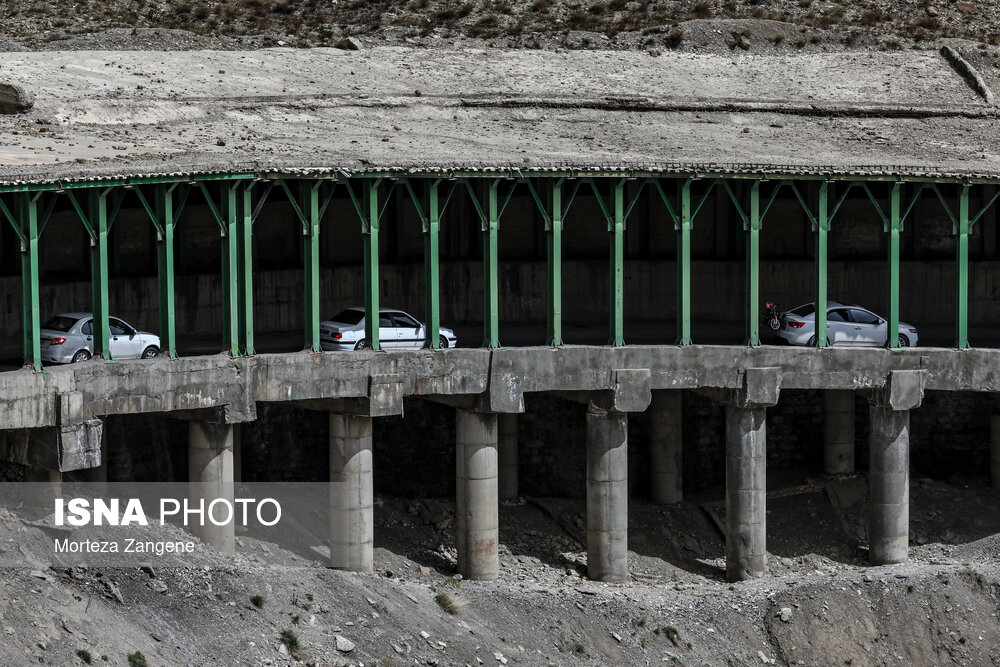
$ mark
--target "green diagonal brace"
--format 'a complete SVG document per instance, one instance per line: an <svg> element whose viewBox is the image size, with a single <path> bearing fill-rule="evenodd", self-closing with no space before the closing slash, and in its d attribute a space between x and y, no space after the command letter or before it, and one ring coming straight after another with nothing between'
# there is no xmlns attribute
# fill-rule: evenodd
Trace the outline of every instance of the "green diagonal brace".
<svg viewBox="0 0 1000 667"><path fill-rule="evenodd" d="M964 349L969 347L968 333L969 267L969 235L971 226L969 212L969 197L970 185L960 185L959 196L959 214L957 224L957 277L956 330L956 348Z"/></svg>
<svg viewBox="0 0 1000 667"><path fill-rule="evenodd" d="M749 210L748 215L744 215L736 198L732 197L734 204L745 221L745 230L747 235L746 254L746 332L745 345L752 347L760 347L759 308L759 239L761 227L760 210L760 181L753 181L750 188ZM732 194L727 184L725 189Z"/></svg>
<svg viewBox="0 0 1000 667"><path fill-rule="evenodd" d="M692 179L685 179L681 186L681 213L676 224L678 234L677 241L677 335L676 344L681 345L688 345L692 343L691 334L691 233L693 225L691 201L691 193Z"/></svg>

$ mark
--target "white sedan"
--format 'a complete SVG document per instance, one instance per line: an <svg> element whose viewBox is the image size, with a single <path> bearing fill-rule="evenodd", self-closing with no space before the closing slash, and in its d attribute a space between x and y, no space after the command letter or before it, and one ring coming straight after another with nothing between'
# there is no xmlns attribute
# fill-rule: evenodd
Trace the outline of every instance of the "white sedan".
<svg viewBox="0 0 1000 667"><path fill-rule="evenodd" d="M886 319L858 306L829 301L827 313L827 345L838 346L860 346L881 347L887 344L887 323ZM779 337L794 345L815 345L815 303L808 303L779 315L780 327L776 333ZM899 322L897 331L899 346L904 347L916 346L918 338L916 328L909 324Z"/></svg>
<svg viewBox="0 0 1000 667"><path fill-rule="evenodd" d="M363 307L352 307L344 310L320 324L321 349L329 351L370 349L370 343L365 338L365 312ZM419 349L425 347L426 335L426 326L401 310L379 309L379 338L382 349ZM451 329L440 327L439 334L439 347L444 348L454 347L457 343L457 337Z"/></svg>

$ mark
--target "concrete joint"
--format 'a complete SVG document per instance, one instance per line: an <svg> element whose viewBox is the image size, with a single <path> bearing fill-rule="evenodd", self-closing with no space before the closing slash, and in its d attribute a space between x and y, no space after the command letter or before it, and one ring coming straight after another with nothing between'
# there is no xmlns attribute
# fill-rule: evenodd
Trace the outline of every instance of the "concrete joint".
<svg viewBox="0 0 1000 667"><path fill-rule="evenodd" d="M727 406L746 409L774 407L779 399L782 377L781 368L772 367L764 368L748 368L741 372L737 388L707 388L698 390L699 393Z"/></svg>

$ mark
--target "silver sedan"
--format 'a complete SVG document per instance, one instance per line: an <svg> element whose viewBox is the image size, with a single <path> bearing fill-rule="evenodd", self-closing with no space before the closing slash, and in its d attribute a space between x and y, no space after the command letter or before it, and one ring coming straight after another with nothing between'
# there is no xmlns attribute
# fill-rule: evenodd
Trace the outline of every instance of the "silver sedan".
<svg viewBox="0 0 1000 667"><path fill-rule="evenodd" d="M365 338L365 312L363 307L351 307L320 323L321 346L324 351L370 349L370 343ZM425 347L426 335L426 327L410 315L400 310L379 309L379 338L382 349L417 349ZM439 336L439 346L443 348L454 347L457 343L457 337L451 329L440 327Z"/></svg>
<svg viewBox="0 0 1000 667"><path fill-rule="evenodd" d="M832 301L828 303L827 318L827 345L838 346L858 346L881 347L886 345L888 328L886 319L868 310L855 305L848 305ZM814 346L815 342L815 303L808 303L779 315L780 327L776 334L790 344ZM918 339L916 327L900 321L897 333L900 347L916 346Z"/></svg>
<svg viewBox="0 0 1000 667"><path fill-rule="evenodd" d="M52 317L43 324L40 333L40 348L42 361L49 363L68 363L85 361L93 356L94 323L92 313L64 313ZM157 335L147 332L139 331L119 318L110 317L110 351L112 359L125 359L152 358L159 354L160 341Z"/></svg>

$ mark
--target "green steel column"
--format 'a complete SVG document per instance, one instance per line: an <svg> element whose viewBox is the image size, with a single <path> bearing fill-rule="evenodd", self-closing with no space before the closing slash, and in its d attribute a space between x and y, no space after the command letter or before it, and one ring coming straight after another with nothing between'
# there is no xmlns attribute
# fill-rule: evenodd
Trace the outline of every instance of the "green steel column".
<svg viewBox="0 0 1000 667"><path fill-rule="evenodd" d="M902 183L897 182L892 184L890 194L890 209L888 251L889 274L888 279L887 347L891 349L899 348L899 290L900 234L902 226L900 201L901 195Z"/></svg>
<svg viewBox="0 0 1000 667"><path fill-rule="evenodd" d="M40 351L39 261L38 226L37 202L40 195L31 193L20 194L20 217L19 224L26 241L21 248L24 360L25 366L31 365L35 371L42 371Z"/></svg>
<svg viewBox="0 0 1000 667"><path fill-rule="evenodd" d="M440 227L439 184L436 179L427 185L427 220L424 230L424 236L425 298L425 346L431 349L438 349L440 345L440 296L439 273L439 235Z"/></svg>
<svg viewBox="0 0 1000 667"><path fill-rule="evenodd" d="M378 181L370 180L363 184L364 193L363 201L365 221L363 225L364 245L365 294L365 337L371 350L381 350L379 335L379 238Z"/></svg>
<svg viewBox="0 0 1000 667"><path fill-rule="evenodd" d="M612 192L612 198L613 218L610 230L611 292L610 325L609 346L624 346L624 231L625 227L624 204L624 193L625 179L618 179L613 183Z"/></svg>
<svg viewBox="0 0 1000 667"><path fill-rule="evenodd" d="M239 272L238 249L239 237L237 183L224 183L222 187L223 193L223 214L225 229L222 244L222 299L224 348L234 357L239 356L240 352L238 289L238 276Z"/></svg>
<svg viewBox="0 0 1000 667"><path fill-rule="evenodd" d="M824 348L828 346L827 329L828 277L828 234L830 227L828 212L829 182L822 182L819 187L819 197L815 228L815 258L814 262L815 274L815 347Z"/></svg>
<svg viewBox="0 0 1000 667"><path fill-rule="evenodd" d="M109 303L108 244L108 224L107 191L102 192L93 188L89 194L90 220L95 237L91 241L92 297L92 311L94 322L93 344L94 356L108 361L112 359L110 346Z"/></svg>
<svg viewBox="0 0 1000 667"><path fill-rule="evenodd" d="M306 349L316 352L322 351L320 336L320 276L319 272L320 236L320 206L319 202L320 180L306 186L306 209L309 221L303 239L304 283L304 307L305 341Z"/></svg>
<svg viewBox="0 0 1000 667"><path fill-rule="evenodd" d="M957 234L957 291L956 348L963 349L969 347L968 334L968 249L970 228L969 213L969 197L970 185L961 185L959 196L959 212Z"/></svg>
<svg viewBox="0 0 1000 667"><path fill-rule="evenodd" d="M691 189L692 182L689 178L683 182L681 190L681 217L678 228L677 251L677 337L676 344L681 345L691 345L691 263L690 252L692 226Z"/></svg>
<svg viewBox="0 0 1000 667"><path fill-rule="evenodd" d="M750 191L749 214L747 221L746 269L746 334L745 345L753 347L760 347L759 322L759 237L761 226L759 200L759 193L760 181L753 181Z"/></svg>
<svg viewBox="0 0 1000 667"><path fill-rule="evenodd" d="M561 236L563 225L563 208L562 204L563 182L561 178L552 185L552 214L547 231L547 284L548 288L547 337L547 344L554 347L562 346L562 302L561 269L562 245Z"/></svg>
<svg viewBox="0 0 1000 667"><path fill-rule="evenodd" d="M494 179L490 182L488 190L488 217L483 232L483 266L484 274L483 278L484 296L484 336L483 347L490 348L499 348L498 313L499 294L498 239L499 216L498 203L498 180Z"/></svg>
<svg viewBox="0 0 1000 667"><path fill-rule="evenodd" d="M173 190L164 184L156 185L155 198L155 209L161 221L163 232L157 231L157 243L159 303L159 315L160 343L162 350L172 359L177 358L176 345L175 298L174 277L174 235L175 221Z"/></svg>
<svg viewBox="0 0 1000 667"><path fill-rule="evenodd" d="M239 327L241 353L245 355L255 355L253 336L253 288L252 265L252 227L253 217L252 182L242 186L242 193L238 223L240 227L238 234L240 238L239 267L238 306L240 316Z"/></svg>

